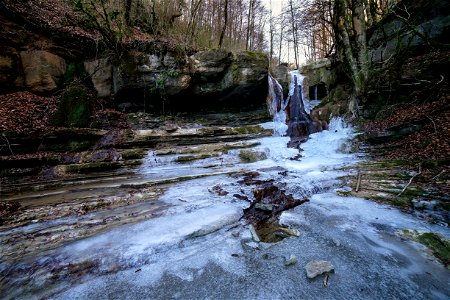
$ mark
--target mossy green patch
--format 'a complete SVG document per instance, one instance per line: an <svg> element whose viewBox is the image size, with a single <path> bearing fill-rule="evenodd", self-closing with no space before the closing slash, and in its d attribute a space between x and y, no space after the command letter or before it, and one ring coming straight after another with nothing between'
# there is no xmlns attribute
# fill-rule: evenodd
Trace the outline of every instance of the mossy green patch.
<svg viewBox="0 0 450 300"><path fill-rule="evenodd" d="M433 254L439 259L448 267L450 262L450 242L444 239L438 235L434 233L424 233L417 236L417 240L431 250Z"/></svg>
<svg viewBox="0 0 450 300"><path fill-rule="evenodd" d="M121 155L123 159L140 159L145 155L146 151L143 149L127 149L129 150L124 150Z"/></svg>
<svg viewBox="0 0 450 300"><path fill-rule="evenodd" d="M88 149L96 143L93 141L86 141L88 140L82 141L73 140L69 142L69 149L73 151L80 151Z"/></svg>
<svg viewBox="0 0 450 300"><path fill-rule="evenodd" d="M450 241L443 237L438 234L430 232L421 232L414 230L402 230L401 235L420 243L427 247L431 251L433 255L437 258L448 268L450 263Z"/></svg>
<svg viewBox="0 0 450 300"><path fill-rule="evenodd" d="M73 82L76 78L87 78L88 74L86 72L84 68L83 63L68 63L66 71L64 75L64 85L68 85Z"/></svg>
<svg viewBox="0 0 450 300"><path fill-rule="evenodd" d="M203 153L191 155L186 155L177 157L176 161L182 163L198 160L215 157L217 157L221 155L220 151L215 153Z"/></svg>
<svg viewBox="0 0 450 300"><path fill-rule="evenodd" d="M397 199L392 199L391 202L392 205L400 207L404 207L409 206L409 200L404 198L399 198Z"/></svg>
<svg viewBox="0 0 450 300"><path fill-rule="evenodd" d="M256 134L261 133L265 131L265 129L258 125L247 125L249 126L245 126L237 127L234 129L237 133L242 134Z"/></svg>
<svg viewBox="0 0 450 300"><path fill-rule="evenodd" d="M68 165L64 166L64 171L68 173L83 173L98 172L112 170L117 169L121 167L120 163L114 162L95 162L97 163L92 163L78 164Z"/></svg>
<svg viewBox="0 0 450 300"><path fill-rule="evenodd" d="M240 151L239 156L242 162L246 163L250 163L258 161L267 159L267 157L266 153L263 152L250 150L245 149Z"/></svg>
<svg viewBox="0 0 450 300"><path fill-rule="evenodd" d="M90 123L92 110L91 109L90 98L86 90L82 85L78 84L72 84L64 90L59 103L57 111L52 118L52 122L54 125L80 128L83 127L88 127Z"/></svg>

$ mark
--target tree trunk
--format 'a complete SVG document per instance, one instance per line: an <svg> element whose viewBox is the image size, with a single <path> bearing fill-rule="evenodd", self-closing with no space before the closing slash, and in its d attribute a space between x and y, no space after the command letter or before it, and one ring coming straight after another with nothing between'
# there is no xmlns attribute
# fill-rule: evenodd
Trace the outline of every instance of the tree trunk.
<svg viewBox="0 0 450 300"><path fill-rule="evenodd" d="M228 17L228 0L225 0L224 15L224 22L221 34L220 36L218 48L221 49L223 40L225 33L227 25Z"/></svg>
<svg viewBox="0 0 450 300"><path fill-rule="evenodd" d="M283 39L283 27L282 25L284 24L281 24L280 29L281 29L280 32L280 38L279 49L279 53L278 64L282 63L281 62L282 45Z"/></svg>
<svg viewBox="0 0 450 300"><path fill-rule="evenodd" d="M296 36L296 28L294 16L293 5L292 0L289 1L290 7L291 17L291 21L293 36L294 52L296 68L297 70L299 67L297 53L298 46Z"/></svg>
<svg viewBox="0 0 450 300"><path fill-rule="evenodd" d="M269 27L270 41L269 49L270 47L269 54L269 68L270 68L272 63L273 49L273 38L274 34L273 30L273 25L272 8L272 1L270 0L269 4L270 6L270 18Z"/></svg>
<svg viewBox="0 0 450 300"><path fill-rule="evenodd" d="M339 52L347 68L354 87L354 91L351 99L349 103L349 110L355 118L358 116L358 106L360 101L365 95L370 68L368 56L366 30L364 5L363 0L353 0L350 8L346 0L336 0L335 5L335 13L334 22L337 45L339 45ZM352 12L350 18L348 16L348 11Z"/></svg>
<svg viewBox="0 0 450 300"><path fill-rule="evenodd" d="M132 26L131 21L130 14L131 16L132 1L134 0L126 0L125 7L125 12L124 16L127 26Z"/></svg>
<svg viewBox="0 0 450 300"><path fill-rule="evenodd" d="M249 4L249 8L247 18L247 27L246 42L246 46L245 50L249 50L250 36L251 23L251 19L253 11L253 8L254 0L250 0Z"/></svg>

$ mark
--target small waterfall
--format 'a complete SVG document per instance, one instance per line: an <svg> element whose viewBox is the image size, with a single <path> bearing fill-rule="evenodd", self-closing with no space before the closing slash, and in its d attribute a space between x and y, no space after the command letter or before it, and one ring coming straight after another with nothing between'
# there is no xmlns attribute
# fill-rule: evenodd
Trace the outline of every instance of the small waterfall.
<svg viewBox="0 0 450 300"><path fill-rule="evenodd" d="M275 116L276 113L283 109L283 91L282 87L278 81L271 76L269 74L268 78L269 92L268 97L270 98L268 99L269 111L272 116Z"/></svg>
<svg viewBox="0 0 450 300"><path fill-rule="evenodd" d="M288 128L286 121L287 116L285 111L287 103L283 99L283 91L282 87L278 81L269 75L268 79L269 83L269 87L268 104L270 114L273 118L274 126L274 134L278 136L282 136L286 135L286 132Z"/></svg>
<svg viewBox="0 0 450 300"><path fill-rule="evenodd" d="M309 100L306 96L305 91L303 84L304 80L305 77L298 70L294 70L292 71L291 72L291 80L289 92L289 96L293 96L294 90L294 89L297 85L299 89L300 87L300 93L303 104L304 109L307 114L310 114L311 111L310 106ZM297 83L295 85L294 81L294 77L298 78L297 79Z"/></svg>
<svg viewBox="0 0 450 300"><path fill-rule="evenodd" d="M291 72L291 79L288 96L283 102L283 95L282 88L278 81L269 75L269 88L268 101L269 111L273 117L274 125L274 134L280 136L287 135L291 137L290 147L296 147L301 143L307 140L309 134L320 131L320 129L315 122L314 123L309 115L310 111L310 106L309 102L305 96L304 89L302 86L304 78L297 69Z"/></svg>

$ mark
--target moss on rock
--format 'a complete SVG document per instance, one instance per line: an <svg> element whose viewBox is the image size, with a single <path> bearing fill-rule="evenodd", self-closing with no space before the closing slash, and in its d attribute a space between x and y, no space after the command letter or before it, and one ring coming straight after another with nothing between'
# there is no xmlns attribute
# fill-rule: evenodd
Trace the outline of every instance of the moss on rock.
<svg viewBox="0 0 450 300"><path fill-rule="evenodd" d="M240 151L239 156L242 162L249 163L250 163L267 159L267 156L265 152L253 150L244 149Z"/></svg>
<svg viewBox="0 0 450 300"><path fill-rule="evenodd" d="M53 117L52 122L55 125L60 126L75 127L80 128L89 126L91 119L92 110L90 101L90 97L86 89L80 84L74 83L66 88L63 93L59 102L57 111Z"/></svg>

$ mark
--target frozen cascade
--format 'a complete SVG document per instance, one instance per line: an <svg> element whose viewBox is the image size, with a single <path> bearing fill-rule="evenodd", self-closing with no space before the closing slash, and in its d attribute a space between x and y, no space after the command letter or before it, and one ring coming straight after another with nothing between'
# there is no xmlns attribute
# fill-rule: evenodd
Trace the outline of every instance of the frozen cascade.
<svg viewBox="0 0 450 300"><path fill-rule="evenodd" d="M305 91L307 87L304 86L304 82L305 76L301 74L298 70L294 70L292 71L291 72L291 77L297 77L297 84L299 87L301 91L301 95L303 102L304 109L307 114L310 114L313 108L318 105L321 101L317 99L317 86L315 86L314 92L314 96L312 99L307 97ZM294 86L292 80L291 82L289 93L289 95L292 95L294 90Z"/></svg>
<svg viewBox="0 0 450 300"><path fill-rule="evenodd" d="M310 133L318 131L314 127L309 115L311 111L311 105L305 95L303 84L304 76L297 70L291 71L291 81L289 85L289 92L287 98L283 101L283 90L279 82L271 76L269 76L269 94L268 96L270 100L269 107L269 111L273 117L274 127L273 127L275 135L283 136L288 132L289 136L307 135ZM303 123L299 133L297 124L300 122ZM289 130L289 124L294 124Z"/></svg>
<svg viewBox="0 0 450 300"><path fill-rule="evenodd" d="M282 87L278 81L269 75L269 96L271 101L269 106L269 110L273 118L273 123L271 127L274 131L274 135L281 136L285 136L287 131L288 127L286 123L286 111L287 101L283 101L283 91Z"/></svg>
<svg viewBox="0 0 450 300"><path fill-rule="evenodd" d="M307 114L311 114L310 113L312 109L309 99L306 97L305 90L303 84L305 77L305 76L300 73L299 70L295 70L291 71L291 81L289 89L289 96L292 96L294 93L295 84L294 81L294 77L298 78L297 79L297 85L300 89L301 98L302 100L304 109Z"/></svg>

